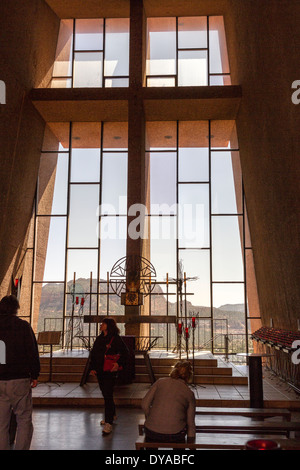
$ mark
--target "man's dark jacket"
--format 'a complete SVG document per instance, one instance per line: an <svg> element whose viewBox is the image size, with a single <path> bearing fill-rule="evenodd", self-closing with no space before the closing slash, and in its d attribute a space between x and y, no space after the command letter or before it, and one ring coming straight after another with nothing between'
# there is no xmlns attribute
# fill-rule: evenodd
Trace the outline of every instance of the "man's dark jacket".
<svg viewBox="0 0 300 470"><path fill-rule="evenodd" d="M15 315L6 315L0 314L0 341L5 342L6 352L6 364L0 364L0 381L27 378L34 380L38 378L40 371L40 365L38 349L36 339L33 331L29 323L19 318Z"/></svg>

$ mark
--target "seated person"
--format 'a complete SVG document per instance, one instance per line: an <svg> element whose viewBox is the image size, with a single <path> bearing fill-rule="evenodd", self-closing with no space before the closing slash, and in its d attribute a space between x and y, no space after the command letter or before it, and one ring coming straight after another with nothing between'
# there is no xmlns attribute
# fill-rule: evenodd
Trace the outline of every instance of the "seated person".
<svg viewBox="0 0 300 470"><path fill-rule="evenodd" d="M192 375L192 367L190 361L180 361L175 364L169 377L158 379L152 386L142 401L142 408L146 416L145 427L146 442L185 442L186 434L189 442L193 442L195 438L195 397L193 391L188 387L188 383Z"/></svg>

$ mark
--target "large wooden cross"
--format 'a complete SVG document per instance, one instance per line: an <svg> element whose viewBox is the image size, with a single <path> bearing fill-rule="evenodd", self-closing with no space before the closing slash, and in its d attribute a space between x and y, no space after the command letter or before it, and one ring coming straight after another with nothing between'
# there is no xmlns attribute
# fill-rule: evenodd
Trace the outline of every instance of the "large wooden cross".
<svg viewBox="0 0 300 470"><path fill-rule="evenodd" d="M157 324L176 324L178 318L174 315L142 315L138 316L134 315L130 315L110 315L109 318L113 318L117 323L125 323L130 324L137 323L142 324L140 323L152 324L150 323ZM84 323L101 323L108 315L84 315Z"/></svg>

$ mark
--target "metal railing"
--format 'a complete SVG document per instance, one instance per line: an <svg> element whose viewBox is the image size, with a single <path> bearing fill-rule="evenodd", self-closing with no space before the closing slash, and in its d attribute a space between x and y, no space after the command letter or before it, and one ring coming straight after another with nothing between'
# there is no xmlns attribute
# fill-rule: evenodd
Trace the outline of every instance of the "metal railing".
<svg viewBox="0 0 300 470"><path fill-rule="evenodd" d="M190 328L190 332L194 335L194 341L195 351L200 351L207 350L217 355L223 355L227 358L236 356L240 353L250 352L254 349L250 340L251 334L247 337L245 333L229 333L228 319L212 319L208 317L198 317L196 320L196 327L194 331ZM150 342L152 337L155 341L150 347L162 350L173 350L177 344L177 327L175 324L171 325L163 324L151 324L148 338ZM79 335L71 332L67 327L71 320L70 316L65 317L65 334L64 343L66 347L68 343L67 335L73 335L73 345L74 349L83 348L90 350L97 335L96 326L91 327L90 325L83 324ZM63 331L63 324L64 320L61 318L52 318L48 317L44 319L44 331ZM125 335L125 329L124 324L120 324L121 334ZM192 339L190 333L189 343L189 350L192 346ZM77 321L82 317L74 316L72 320ZM215 334L211 336L212 326ZM183 337L182 343L186 342Z"/></svg>

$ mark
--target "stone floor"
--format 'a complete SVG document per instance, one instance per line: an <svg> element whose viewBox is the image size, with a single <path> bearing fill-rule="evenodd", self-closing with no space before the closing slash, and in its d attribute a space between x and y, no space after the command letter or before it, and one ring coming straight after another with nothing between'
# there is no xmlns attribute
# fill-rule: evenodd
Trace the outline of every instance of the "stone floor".
<svg viewBox="0 0 300 470"><path fill-rule="evenodd" d="M40 383L37 388L33 390L34 405L39 406L99 406L103 405L103 398L96 383L88 383L84 387L80 387L78 383L72 383L58 384ZM193 387L198 406L220 406L238 407L249 406L249 389L247 385L198 385ZM278 378L274 377L271 373L264 371L263 385L265 406L271 408L276 407L296 409L300 409L300 396ZM134 384L120 386L116 387L115 392L116 404L123 406L140 407L140 403L150 386L150 384L144 383L132 383ZM233 375L248 375L248 370L247 366L239 365L228 363L218 356L218 362L221 367L233 367ZM173 357L172 353L157 351L152 351L150 357ZM202 352L197 354L197 358L214 357L209 353ZM74 357L81 357L87 352L73 352ZM58 351L57 355L63 354Z"/></svg>
<svg viewBox="0 0 300 470"><path fill-rule="evenodd" d="M81 409L48 409L44 408L35 410L33 415L34 427L34 433L31 448L33 450L134 450L136 438L138 437L138 421L143 418L143 414L139 410L133 409L122 409L118 411L118 417L117 424L115 424L113 433L103 438L99 421L102 419L102 410L97 408Z"/></svg>
<svg viewBox="0 0 300 470"><path fill-rule="evenodd" d="M113 427L113 433L103 438L99 422L102 418L103 409L99 408L36 408L33 415L34 427L34 432L31 449L34 450L126 450L130 451L135 449L135 442L138 436L138 422L144 417L142 412L137 409L132 409L121 408L117 410L118 418L116 423ZM300 413L293 413L292 419L299 421ZM252 438L257 438L257 436L244 435L246 441ZM267 436L270 438L276 438L276 436ZM235 435L228 435L229 439ZM225 419L230 420L230 416Z"/></svg>
<svg viewBox="0 0 300 470"><path fill-rule="evenodd" d="M31 449L37 450L134 450L136 438L138 437L138 422L144 417L139 404L151 385L144 383L136 383L115 387L115 401L118 407L118 420L111 435L103 437L99 423L102 418L104 400L96 383L89 383L83 387L76 383L55 384L41 383L33 390L34 404L34 412L33 416L35 429ZM248 386L209 385L201 386L192 387L195 394L198 406L241 407L250 406ZM293 410L292 419L300 421L300 397L284 383L264 370L263 386L264 390L265 407L274 408L289 408ZM228 363L219 357L218 360L220 367L233 367L233 375L239 376L248 375L248 370L245 365L236 365ZM172 357L171 353L156 351L151 353L151 357ZM82 352L73 352L74 357L86 357L86 351ZM210 353L199 353L198 358L213 357ZM55 354L62 355L62 351Z"/></svg>

